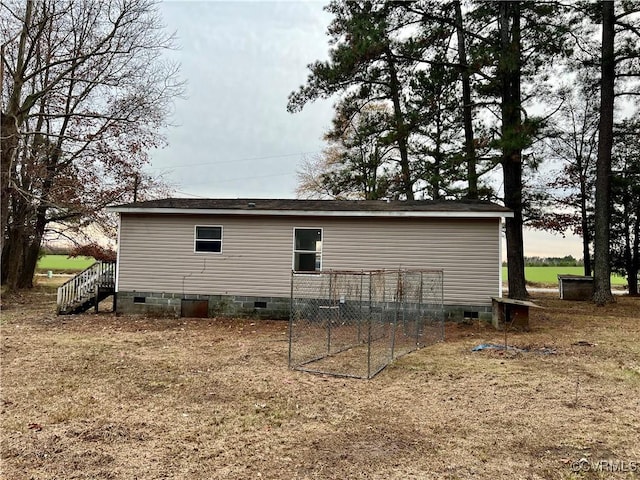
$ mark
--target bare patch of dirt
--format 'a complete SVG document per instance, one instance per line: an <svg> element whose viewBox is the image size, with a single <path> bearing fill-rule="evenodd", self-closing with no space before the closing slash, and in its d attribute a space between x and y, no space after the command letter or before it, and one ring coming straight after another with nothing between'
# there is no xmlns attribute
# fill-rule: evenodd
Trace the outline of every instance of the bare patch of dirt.
<svg viewBox="0 0 640 480"><path fill-rule="evenodd" d="M471 352L478 343L504 343L504 335L485 323L446 325L446 341L404 356L370 381L325 377L287 369L287 322L243 319L200 319L148 318L105 313L56 317L53 291L42 287L34 292L4 299L1 323L2 381L0 395L1 477L17 479L106 479L135 478L243 479L252 478L323 479L612 478L638 478L634 472L572 471L572 462L610 460L640 463L640 298L619 297L616 304L604 307L543 297L534 300L546 309L532 312L530 333L508 333L508 343L522 350Z"/></svg>

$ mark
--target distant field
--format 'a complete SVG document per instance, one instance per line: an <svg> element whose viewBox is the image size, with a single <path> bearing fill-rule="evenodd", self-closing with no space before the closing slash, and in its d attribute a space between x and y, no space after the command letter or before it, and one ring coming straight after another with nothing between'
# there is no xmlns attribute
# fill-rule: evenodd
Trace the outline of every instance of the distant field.
<svg viewBox="0 0 640 480"><path fill-rule="evenodd" d="M70 258L65 255L45 255L39 260L37 268L40 271L66 272L68 273L81 271L93 264L96 261L90 257L82 257ZM525 274L526 280L531 283L557 285L558 281L557 278L558 274L564 274L583 275L583 267L526 267ZM627 283L625 278L617 276L611 276L612 285L626 285ZM507 281L507 268L503 266L503 280Z"/></svg>
<svg viewBox="0 0 640 480"><path fill-rule="evenodd" d="M45 255L38 261L37 270L42 271L67 272L82 271L91 265L96 261L90 257L80 257L70 258L66 255Z"/></svg>
<svg viewBox="0 0 640 480"><path fill-rule="evenodd" d="M525 277L528 282L539 284L549 284L558 285L557 275L561 274L584 275L584 271L583 267L525 267ZM618 276L612 276L611 279L612 285L626 285L627 283L625 278ZM503 266L503 280L507 281L507 268Z"/></svg>

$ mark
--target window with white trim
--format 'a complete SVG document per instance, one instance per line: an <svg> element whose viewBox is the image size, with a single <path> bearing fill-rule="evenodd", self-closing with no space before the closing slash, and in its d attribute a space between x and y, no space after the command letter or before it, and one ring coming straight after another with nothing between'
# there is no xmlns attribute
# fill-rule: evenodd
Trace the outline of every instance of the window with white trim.
<svg viewBox="0 0 640 480"><path fill-rule="evenodd" d="M296 271L320 271L322 266L322 239L323 233L321 228L294 228L294 248L293 269Z"/></svg>
<svg viewBox="0 0 640 480"><path fill-rule="evenodd" d="M194 251L202 253L222 253L222 226L196 226L195 230Z"/></svg>

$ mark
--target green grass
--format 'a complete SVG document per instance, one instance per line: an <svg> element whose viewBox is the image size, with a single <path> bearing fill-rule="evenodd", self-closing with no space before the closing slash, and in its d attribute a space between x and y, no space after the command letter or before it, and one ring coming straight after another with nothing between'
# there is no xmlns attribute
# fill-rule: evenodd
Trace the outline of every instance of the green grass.
<svg viewBox="0 0 640 480"><path fill-rule="evenodd" d="M557 275L561 274L584 275L584 271L583 267L525 267L525 277L528 282L539 284L544 284L557 285L558 281ZM625 278L619 276L611 275L611 281L612 285L618 285L623 286L627 284L627 282ZM503 267L503 281L507 281L507 267Z"/></svg>
<svg viewBox="0 0 640 480"><path fill-rule="evenodd" d="M78 272L84 270L96 261L91 257L78 257L70 258L66 255L45 255L38 261L37 270L41 271L68 272Z"/></svg>
<svg viewBox="0 0 640 480"><path fill-rule="evenodd" d="M45 255L39 261L37 267L38 271L71 272L78 272L83 270L95 262L94 258L88 257L82 257L70 258L65 255ZM526 280L531 283L542 284L557 285L558 281L557 278L558 274L564 274L583 275L584 271L582 267L526 267L525 272ZM623 286L627 284L626 279L618 276L611 276L612 285L619 285ZM507 281L507 268L503 266L503 280Z"/></svg>

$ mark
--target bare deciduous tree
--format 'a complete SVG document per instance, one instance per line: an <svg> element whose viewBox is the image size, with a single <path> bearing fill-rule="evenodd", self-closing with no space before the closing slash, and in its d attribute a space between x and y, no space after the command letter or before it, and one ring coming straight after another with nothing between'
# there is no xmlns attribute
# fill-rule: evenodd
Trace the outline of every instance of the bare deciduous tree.
<svg viewBox="0 0 640 480"><path fill-rule="evenodd" d="M382 104L370 104L361 109L352 110L344 104L336 106L337 111L333 121L333 127L324 137L330 143L320 156L306 162L302 170L298 172L299 184L296 195L303 198L363 199L372 200L395 195L389 178L399 176L398 162L394 155L398 150L386 138L388 132L387 125L390 114L389 109Z"/></svg>
<svg viewBox="0 0 640 480"><path fill-rule="evenodd" d="M0 17L2 37L10 40L4 45L2 60L2 148L1 152L2 282L13 288L30 287L41 243L49 225L64 226L78 230L97 219L104 205L120 200L126 201L143 180L153 181L140 171L148 159L148 149L165 143L160 131L166 123L173 99L182 92L182 84L177 80L178 68L163 58L164 51L173 46L173 37L165 31L153 0L94 1L86 0L26 0L26 2L3 2Z"/></svg>

